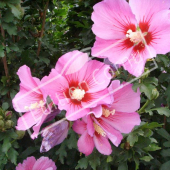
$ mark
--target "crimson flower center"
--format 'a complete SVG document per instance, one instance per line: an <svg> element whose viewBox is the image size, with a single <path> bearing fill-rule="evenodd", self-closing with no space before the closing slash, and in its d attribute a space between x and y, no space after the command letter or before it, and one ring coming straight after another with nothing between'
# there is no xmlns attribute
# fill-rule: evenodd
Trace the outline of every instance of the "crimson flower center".
<svg viewBox="0 0 170 170"><path fill-rule="evenodd" d="M145 45L145 39L144 38L147 34L147 32L142 33L140 30L138 30L135 32L133 32L130 28L127 32L126 37L130 39L131 43L132 42L136 45L140 43L141 42L143 42Z"/></svg>
<svg viewBox="0 0 170 170"><path fill-rule="evenodd" d="M80 89L77 89L73 90L71 97L73 99L80 100L78 101L82 100L85 94L85 90Z"/></svg>

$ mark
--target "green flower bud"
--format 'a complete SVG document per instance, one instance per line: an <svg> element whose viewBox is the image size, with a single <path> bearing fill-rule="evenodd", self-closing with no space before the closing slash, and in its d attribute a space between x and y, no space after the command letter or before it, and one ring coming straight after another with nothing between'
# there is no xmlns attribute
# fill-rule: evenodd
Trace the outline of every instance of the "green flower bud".
<svg viewBox="0 0 170 170"><path fill-rule="evenodd" d="M157 89L156 88L152 90L152 99L157 99L159 95L159 93Z"/></svg>
<svg viewBox="0 0 170 170"><path fill-rule="evenodd" d="M148 68L145 68L144 71L143 75L144 74L146 74L142 76L141 79L144 79L148 77L150 73Z"/></svg>
<svg viewBox="0 0 170 170"><path fill-rule="evenodd" d="M12 116L12 112L10 111L6 111L5 114L5 116L7 119L11 119Z"/></svg>
<svg viewBox="0 0 170 170"><path fill-rule="evenodd" d="M0 128L1 130L4 126L4 121L2 120L0 120Z"/></svg>
<svg viewBox="0 0 170 170"><path fill-rule="evenodd" d="M0 120L3 120L3 116L0 115Z"/></svg>
<svg viewBox="0 0 170 170"><path fill-rule="evenodd" d="M17 135L18 135L17 139L22 139L24 137L25 133L25 131L20 131L16 130Z"/></svg>
<svg viewBox="0 0 170 170"><path fill-rule="evenodd" d="M14 126L14 122L11 120L7 120L5 123L5 128L8 129L13 127Z"/></svg>

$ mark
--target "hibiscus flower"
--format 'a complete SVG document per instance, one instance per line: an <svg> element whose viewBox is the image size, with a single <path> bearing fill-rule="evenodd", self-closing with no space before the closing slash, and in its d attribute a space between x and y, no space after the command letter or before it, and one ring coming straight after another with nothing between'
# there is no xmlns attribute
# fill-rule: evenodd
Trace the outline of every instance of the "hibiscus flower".
<svg viewBox="0 0 170 170"><path fill-rule="evenodd" d="M77 133L81 135L78 141L78 147L79 151L85 154L86 156L92 153L95 146L99 152L105 155L110 155L112 151L111 144L110 146L109 139L115 146L119 145L123 137L121 133L126 133L126 134L131 132L135 125L140 125L140 118L139 114L135 112L140 106L140 92L135 93L132 89L132 84L124 85L126 84L120 85L120 81L114 80L109 88L110 93L113 95L114 100L111 105L100 105L95 108L91 109L91 114L84 117L80 120L75 121L73 125L73 130Z"/></svg>
<svg viewBox="0 0 170 170"><path fill-rule="evenodd" d="M82 117L86 115L90 112L90 108L96 107L99 104L108 104L112 101L107 88L110 82L111 76L109 72L110 67L101 62L93 60L88 61L88 55L79 51L74 51L66 54L60 57L56 65L55 69L52 69L51 73L47 76L42 79L42 81L45 85L41 88L46 89L44 90L58 106L60 110L67 110L66 117L69 120L75 120Z"/></svg>
<svg viewBox="0 0 170 170"><path fill-rule="evenodd" d="M144 67L147 59L151 58L156 57L156 54L165 54L169 52L170 40L170 1L168 0L130 0L129 4L124 0L105 0L100 2L94 6L94 11L92 14L92 19L94 23L92 29L96 37L96 41L92 50L92 55L101 58L109 58L109 60L115 64L120 64L130 73L135 76L140 76L144 71Z"/></svg>
<svg viewBox="0 0 170 170"><path fill-rule="evenodd" d="M35 77L32 77L31 73L30 68L25 65L21 67L20 67L17 73L19 77L21 82L20 85L20 90L16 95L13 100L12 99L14 109L18 112L26 112L18 119L16 129L19 130L27 130L33 126L34 133L31 136L33 139L37 137L41 126L46 119L48 119L52 109L51 110L52 105L48 105L48 107L46 107L46 97L40 89L40 87L41 83L39 79ZM58 113L54 112L53 117Z"/></svg>
<svg viewBox="0 0 170 170"><path fill-rule="evenodd" d="M20 163L17 165L16 170L56 170L57 168L55 164L52 160L47 157L43 157L43 156L38 159L39 160L34 159L36 158L32 156L30 157L29 157L25 160L24 160L22 164Z"/></svg>

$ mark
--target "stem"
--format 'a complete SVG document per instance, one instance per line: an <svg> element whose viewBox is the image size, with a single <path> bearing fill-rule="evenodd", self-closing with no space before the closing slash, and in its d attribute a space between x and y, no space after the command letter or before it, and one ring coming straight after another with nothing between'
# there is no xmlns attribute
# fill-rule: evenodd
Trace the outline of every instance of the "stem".
<svg viewBox="0 0 170 170"><path fill-rule="evenodd" d="M166 129L166 116L164 116L164 123L163 128Z"/></svg>
<svg viewBox="0 0 170 170"><path fill-rule="evenodd" d="M46 14L49 2L49 0L48 0L46 4L46 6L44 10L43 17L42 26L41 31L40 38L42 38L44 31L45 24ZM41 41L38 42L37 56L39 56L41 48Z"/></svg>
<svg viewBox="0 0 170 170"><path fill-rule="evenodd" d="M145 109L148 105L150 102L150 100L147 100L146 102L141 108L138 112L140 114L144 113Z"/></svg>
<svg viewBox="0 0 170 170"><path fill-rule="evenodd" d="M2 59L4 67L6 77L8 77L9 74L8 69L6 58L6 53L5 51L5 55ZM5 32L3 28L2 29L2 25L0 26L1 30L1 34L5 41ZM2 44L5 48L5 44L3 43ZM1 12L0 14L0 19L1 17ZM9 80L8 79L8 81L9 81Z"/></svg>

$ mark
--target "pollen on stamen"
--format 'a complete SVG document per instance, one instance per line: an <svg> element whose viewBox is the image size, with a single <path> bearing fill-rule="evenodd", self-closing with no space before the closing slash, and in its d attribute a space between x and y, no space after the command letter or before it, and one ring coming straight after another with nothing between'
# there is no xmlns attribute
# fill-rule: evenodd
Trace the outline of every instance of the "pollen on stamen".
<svg viewBox="0 0 170 170"><path fill-rule="evenodd" d="M82 100L83 96L84 98L85 92L86 91L79 89L75 89L72 93L72 97L71 95L72 99Z"/></svg>
<svg viewBox="0 0 170 170"><path fill-rule="evenodd" d="M114 115L115 113L115 109L114 109L111 111L107 109L102 107L102 115L106 117L109 117L111 113L111 115Z"/></svg>
<svg viewBox="0 0 170 170"><path fill-rule="evenodd" d="M93 123L94 128L96 132L104 137L106 137L106 132L104 132L104 131L100 126L95 123Z"/></svg>

